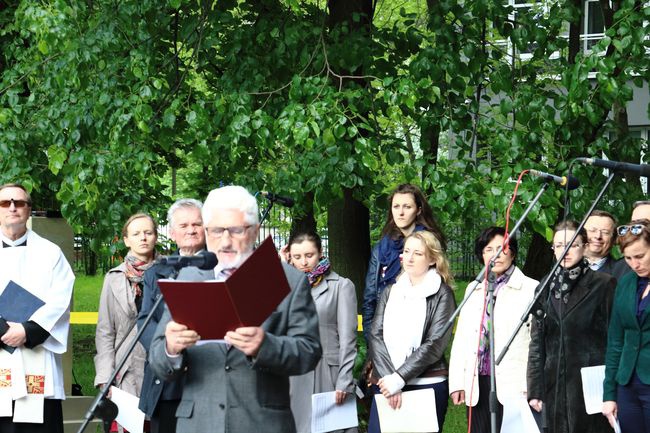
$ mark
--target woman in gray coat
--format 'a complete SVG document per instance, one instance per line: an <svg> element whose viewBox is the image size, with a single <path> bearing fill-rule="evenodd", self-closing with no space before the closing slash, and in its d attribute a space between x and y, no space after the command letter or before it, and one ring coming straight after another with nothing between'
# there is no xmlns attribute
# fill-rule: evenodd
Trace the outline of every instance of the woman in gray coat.
<svg viewBox="0 0 650 433"><path fill-rule="evenodd" d="M137 331L134 326L142 300L142 284L144 272L153 264L157 234L156 226L152 218L146 214L140 213L129 217L122 230L123 240L129 250L123 263L112 269L106 274L100 299L98 321L96 331L95 382L95 386L104 387L116 364L122 357L131 340L135 337ZM117 376L115 386L134 395L139 396L144 373L145 349L138 343L125 365Z"/></svg>
<svg viewBox="0 0 650 433"><path fill-rule="evenodd" d="M290 264L306 273L311 286L311 293L318 313L320 337L323 350L323 356L315 370L300 376L290 377L291 407L295 420L298 433L307 433L311 431L311 394L334 391L335 404L341 404L347 399L354 399L353 367L356 354L357 320L357 305L355 288L352 282L331 270L329 260L323 257L320 237L314 232L295 233L290 237L288 247ZM344 431L356 433L356 427Z"/></svg>

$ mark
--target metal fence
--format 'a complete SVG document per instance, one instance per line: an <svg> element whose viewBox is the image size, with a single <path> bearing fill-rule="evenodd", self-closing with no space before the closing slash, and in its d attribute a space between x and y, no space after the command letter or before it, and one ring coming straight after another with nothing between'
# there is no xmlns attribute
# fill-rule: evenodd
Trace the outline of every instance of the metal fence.
<svg viewBox="0 0 650 433"><path fill-rule="evenodd" d="M454 227L445 227L445 231L448 241L448 247L447 252L452 272L457 280L465 280L475 277L482 268L474 256L474 240L482 227L475 226L470 224L460 224ZM95 257L90 250L88 239L79 236L75 238L75 268L79 271L88 271L91 260L96 260L95 265L98 273L104 273L121 262L123 256L110 254L110 248L105 248L106 252ZM269 218L262 224L258 238L259 243L270 235L278 249L287 244L291 225L291 215L287 209L279 207L271 210ZM173 244L169 238L169 226L159 226L159 252L163 254L170 254L173 248ZM323 251L324 255L328 256L328 237L326 233L321 233ZM520 257L524 257L522 247L520 241ZM117 238L113 242L120 242Z"/></svg>

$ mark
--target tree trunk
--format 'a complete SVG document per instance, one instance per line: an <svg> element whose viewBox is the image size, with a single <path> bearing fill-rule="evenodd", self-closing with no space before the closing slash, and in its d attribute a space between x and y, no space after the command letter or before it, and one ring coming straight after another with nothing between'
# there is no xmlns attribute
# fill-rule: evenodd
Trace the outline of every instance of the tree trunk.
<svg viewBox="0 0 650 433"><path fill-rule="evenodd" d="M343 198L335 201L328 206L328 246L330 259L334 270L344 276L351 279L355 285L358 298L363 291L365 276L370 255L369 214L368 208L361 202L354 198L351 189L345 188L343 192ZM329 18L330 27L334 27L343 23L347 23L351 33L356 32L370 36L373 13L373 0L328 0ZM366 85L366 79L353 79L356 84L362 86ZM341 73L361 75L363 71L347 71L341 70ZM358 15L359 20L354 19Z"/></svg>
<svg viewBox="0 0 650 433"><path fill-rule="evenodd" d="M328 208L328 242L329 254L333 269L342 275L352 280L355 285L358 297L363 292L366 271L370 253L369 216L369 209L359 201L353 198L352 190L345 188L343 199L331 204Z"/></svg>
<svg viewBox="0 0 650 433"><path fill-rule="evenodd" d="M432 172L437 164L438 157L440 130L440 126L437 122L435 125L431 125L427 127L423 127L421 131L421 146L423 153L423 155L427 163L427 167L422 172L422 178L421 183L426 186L424 191L427 196L432 196L434 189L432 182L426 182L425 176Z"/></svg>
<svg viewBox="0 0 650 433"><path fill-rule="evenodd" d="M569 50L567 59L570 64L575 64L576 55L581 51L580 38L583 19L583 0L571 0L572 6L577 12L577 18L570 23L569 32L569 39L568 48Z"/></svg>
<svg viewBox="0 0 650 433"><path fill-rule="evenodd" d="M314 196L313 192L309 192L304 195L305 199L304 202L306 210L304 214L300 215L292 216L291 233L304 232L310 231L315 232L317 231L317 226L314 214L313 206Z"/></svg>

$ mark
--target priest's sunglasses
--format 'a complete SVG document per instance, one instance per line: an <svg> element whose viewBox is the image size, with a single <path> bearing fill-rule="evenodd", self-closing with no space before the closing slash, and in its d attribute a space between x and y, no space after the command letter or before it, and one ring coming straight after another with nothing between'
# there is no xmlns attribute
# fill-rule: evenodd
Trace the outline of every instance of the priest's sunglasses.
<svg viewBox="0 0 650 433"><path fill-rule="evenodd" d="M640 235L643 231L645 225L641 224L633 224L631 225L623 225L618 227L617 230L617 234L621 237L626 235L629 233L636 236Z"/></svg>
<svg viewBox="0 0 650 433"><path fill-rule="evenodd" d="M12 198L13 199L5 200L0 200L0 208L9 208L13 203L16 208L22 208L27 206L31 206L31 202L30 202L26 200L16 200Z"/></svg>

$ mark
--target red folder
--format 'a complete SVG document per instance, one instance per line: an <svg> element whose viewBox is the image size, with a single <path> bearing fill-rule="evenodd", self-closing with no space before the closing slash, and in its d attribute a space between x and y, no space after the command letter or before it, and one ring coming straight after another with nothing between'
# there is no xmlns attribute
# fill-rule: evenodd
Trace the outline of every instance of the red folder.
<svg viewBox="0 0 650 433"><path fill-rule="evenodd" d="M290 291L289 285L273 242L269 236L253 253L227 280L222 282L212 281L192 281L158 280L159 287L168 306L174 321L185 325L199 334L203 340L212 339L223 339L227 331L244 326L260 326L277 307Z"/></svg>

